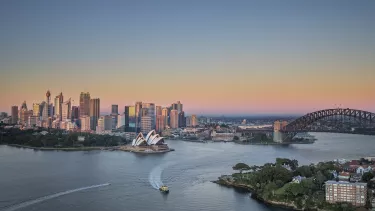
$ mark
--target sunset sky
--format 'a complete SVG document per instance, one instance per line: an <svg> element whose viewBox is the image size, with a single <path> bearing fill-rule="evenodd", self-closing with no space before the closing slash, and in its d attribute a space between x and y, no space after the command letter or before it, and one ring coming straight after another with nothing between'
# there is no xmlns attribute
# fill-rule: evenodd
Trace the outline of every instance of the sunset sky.
<svg viewBox="0 0 375 211"><path fill-rule="evenodd" d="M25 99L30 109L33 103L43 101L46 91L50 89L53 99L61 90L67 100L70 96L77 106L80 92L89 91L92 97L101 99L101 112L109 112L111 104L118 104L121 113L124 106L140 101L166 106L179 100L183 103L185 112L191 114L239 115L274 114L300 114L326 108L341 106L375 112L375 0L353 1L337 0L297 1L222 1L218 0L162 1L151 0L115 1L95 1L7 0L0 2L0 111L10 112L11 105L21 105Z"/></svg>

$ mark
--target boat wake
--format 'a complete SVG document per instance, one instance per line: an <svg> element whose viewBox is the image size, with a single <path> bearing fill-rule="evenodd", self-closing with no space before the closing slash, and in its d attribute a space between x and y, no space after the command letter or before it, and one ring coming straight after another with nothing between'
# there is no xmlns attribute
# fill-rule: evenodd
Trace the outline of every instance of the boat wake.
<svg viewBox="0 0 375 211"><path fill-rule="evenodd" d="M89 189L91 189L106 186L110 185L109 183L105 183L105 184L94 185L80 188L75 189L57 193L51 195L45 196L32 200L23 202L15 205L11 205L10 207L4 209L3 211L13 211L27 207L32 205L38 203L55 198L65 195Z"/></svg>
<svg viewBox="0 0 375 211"><path fill-rule="evenodd" d="M164 163L166 164L159 165L153 168L149 175L149 181L152 187L158 190L160 187L164 185L161 178L162 173L166 167L167 167L173 164L171 163Z"/></svg>

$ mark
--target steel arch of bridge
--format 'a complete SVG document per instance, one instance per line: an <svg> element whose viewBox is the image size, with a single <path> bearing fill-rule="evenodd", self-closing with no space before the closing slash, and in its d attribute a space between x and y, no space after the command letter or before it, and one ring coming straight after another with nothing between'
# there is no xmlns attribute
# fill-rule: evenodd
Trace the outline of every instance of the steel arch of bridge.
<svg viewBox="0 0 375 211"><path fill-rule="evenodd" d="M361 122L371 124L371 123L375 123L375 113L359 110L346 108L346 109L341 108L337 108L335 109L329 109L317 111L310 113L307 114L289 123L283 131L286 132L290 132L301 131L314 122L326 117L334 116L338 115L351 117L359 119Z"/></svg>

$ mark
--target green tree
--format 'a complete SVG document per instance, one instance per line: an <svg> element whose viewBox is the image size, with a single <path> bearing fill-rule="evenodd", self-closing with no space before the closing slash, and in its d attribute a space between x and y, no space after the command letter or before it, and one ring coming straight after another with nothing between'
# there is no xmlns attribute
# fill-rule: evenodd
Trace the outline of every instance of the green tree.
<svg viewBox="0 0 375 211"><path fill-rule="evenodd" d="M364 182L369 182L372 178L373 180L374 176L373 173L369 172L367 172L363 174L362 179Z"/></svg>
<svg viewBox="0 0 375 211"><path fill-rule="evenodd" d="M242 171L246 170L250 170L250 168L247 164L243 163L237 163L236 165L232 167L233 170L237 170L241 172L240 173L242 173Z"/></svg>

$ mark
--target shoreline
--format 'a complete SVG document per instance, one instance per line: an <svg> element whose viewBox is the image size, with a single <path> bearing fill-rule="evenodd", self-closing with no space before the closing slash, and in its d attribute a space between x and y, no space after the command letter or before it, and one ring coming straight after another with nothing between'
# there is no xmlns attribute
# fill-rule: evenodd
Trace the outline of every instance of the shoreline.
<svg viewBox="0 0 375 211"><path fill-rule="evenodd" d="M66 147L62 148L48 147L35 147L23 145L13 144L4 144L4 145L12 147L30 149L44 151L86 151L103 150L107 150L112 148L114 147Z"/></svg>

